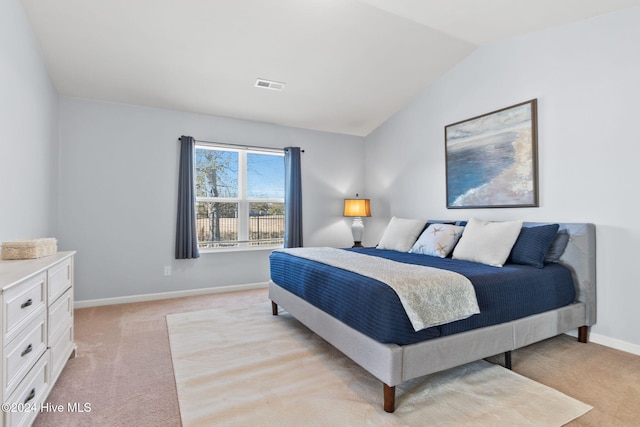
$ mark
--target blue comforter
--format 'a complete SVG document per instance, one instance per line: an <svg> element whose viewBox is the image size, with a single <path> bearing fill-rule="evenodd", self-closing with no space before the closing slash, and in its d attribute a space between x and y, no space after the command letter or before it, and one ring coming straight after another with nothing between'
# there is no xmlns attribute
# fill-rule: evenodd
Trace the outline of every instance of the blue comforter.
<svg viewBox="0 0 640 427"><path fill-rule="evenodd" d="M547 264L541 269L524 265L508 264L500 268L471 262L371 248L356 248L351 250L396 261L446 269L465 275L473 284L481 312L466 319L415 332L395 292L382 282L351 272L277 251L270 256L271 278L273 282L340 320L351 327L380 342L404 345L509 321L561 307L572 303L575 298L575 290L570 270L559 264Z"/></svg>

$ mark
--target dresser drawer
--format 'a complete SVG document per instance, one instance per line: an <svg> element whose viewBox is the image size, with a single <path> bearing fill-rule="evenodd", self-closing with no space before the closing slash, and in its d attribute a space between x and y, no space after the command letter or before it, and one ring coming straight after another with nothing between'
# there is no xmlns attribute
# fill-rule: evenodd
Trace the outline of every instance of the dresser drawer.
<svg viewBox="0 0 640 427"><path fill-rule="evenodd" d="M66 332L73 325L73 307L72 290L68 289L60 298L50 305L48 312L48 334L49 346L51 346L51 342L61 334Z"/></svg>
<svg viewBox="0 0 640 427"><path fill-rule="evenodd" d="M3 330L4 338L3 342L5 346L16 336L25 325L31 321L36 312L40 311L46 306L46 272L43 272L33 277L28 279L6 290L4 294L3 305Z"/></svg>
<svg viewBox="0 0 640 427"><path fill-rule="evenodd" d="M75 348L75 344L73 341L73 330L71 324L67 329L53 341L50 343L51 373L51 379L52 383L55 382L62 371L73 352Z"/></svg>
<svg viewBox="0 0 640 427"><path fill-rule="evenodd" d="M71 287L72 279L72 259L69 258L51 267L48 271L48 300L49 304L53 302L68 289Z"/></svg>
<svg viewBox="0 0 640 427"><path fill-rule="evenodd" d="M46 311L41 311L39 315L17 336L4 348L3 355L3 384L4 396L9 395L15 388L25 375L31 368L36 360L46 351L47 346Z"/></svg>
<svg viewBox="0 0 640 427"><path fill-rule="evenodd" d="M25 409L22 411L13 411L5 412L5 427L21 427L31 425L40 411L41 406L49 393L50 387L50 380L49 369L50 363L48 350L37 362L32 369L18 386L13 394L5 401L11 405L15 405L16 409Z"/></svg>

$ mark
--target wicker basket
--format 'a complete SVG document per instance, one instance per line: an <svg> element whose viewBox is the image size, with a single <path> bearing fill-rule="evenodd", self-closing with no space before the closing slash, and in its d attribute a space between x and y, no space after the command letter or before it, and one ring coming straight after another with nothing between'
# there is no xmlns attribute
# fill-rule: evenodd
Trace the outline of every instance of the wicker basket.
<svg viewBox="0 0 640 427"><path fill-rule="evenodd" d="M5 260L32 259L39 258L55 254L57 251L57 242L55 238L38 238L36 239L29 239L2 243L2 259Z"/></svg>

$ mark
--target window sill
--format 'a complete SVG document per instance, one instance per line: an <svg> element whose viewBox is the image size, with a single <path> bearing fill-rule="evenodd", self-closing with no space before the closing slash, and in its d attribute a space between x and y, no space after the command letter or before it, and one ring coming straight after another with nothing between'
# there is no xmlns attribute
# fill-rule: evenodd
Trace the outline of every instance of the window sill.
<svg viewBox="0 0 640 427"><path fill-rule="evenodd" d="M262 246L251 246L237 247L215 248L205 248L199 250L200 254L219 253L237 252L258 251L272 251L278 249L282 249L284 245L266 245Z"/></svg>

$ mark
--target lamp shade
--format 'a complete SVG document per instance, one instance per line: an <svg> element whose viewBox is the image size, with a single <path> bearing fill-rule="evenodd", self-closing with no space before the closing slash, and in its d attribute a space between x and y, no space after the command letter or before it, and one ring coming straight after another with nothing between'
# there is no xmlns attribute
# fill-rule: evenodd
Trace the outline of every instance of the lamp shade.
<svg viewBox="0 0 640 427"><path fill-rule="evenodd" d="M348 217L371 217L370 204L370 199L344 199L344 211L343 216Z"/></svg>

